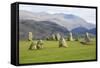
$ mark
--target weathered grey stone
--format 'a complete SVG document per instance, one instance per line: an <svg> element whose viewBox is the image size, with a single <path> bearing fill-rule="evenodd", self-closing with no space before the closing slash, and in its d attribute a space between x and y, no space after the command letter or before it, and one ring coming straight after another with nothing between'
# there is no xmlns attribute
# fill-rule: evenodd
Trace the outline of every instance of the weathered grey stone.
<svg viewBox="0 0 100 68"><path fill-rule="evenodd" d="M37 49L36 44L36 42L31 41L31 43L29 49L29 50L36 49Z"/></svg>
<svg viewBox="0 0 100 68"><path fill-rule="evenodd" d="M85 45L89 45L93 44L93 43L90 38L88 32L86 32L84 41L80 42Z"/></svg>
<svg viewBox="0 0 100 68"><path fill-rule="evenodd" d="M84 38L85 42L90 42L90 38L88 32L86 32L85 39Z"/></svg>
<svg viewBox="0 0 100 68"><path fill-rule="evenodd" d="M57 33L56 36L56 40L59 41L61 37L59 33Z"/></svg>
<svg viewBox="0 0 100 68"><path fill-rule="evenodd" d="M52 40L56 40L55 34L52 34Z"/></svg>
<svg viewBox="0 0 100 68"><path fill-rule="evenodd" d="M68 47L68 46L65 39L62 37L61 37L59 41L59 47Z"/></svg>
<svg viewBox="0 0 100 68"><path fill-rule="evenodd" d="M28 37L29 37L28 40L31 41L33 40L33 36L32 32L29 32Z"/></svg>
<svg viewBox="0 0 100 68"><path fill-rule="evenodd" d="M73 41L72 31L71 33L70 31L69 36L69 41Z"/></svg>
<svg viewBox="0 0 100 68"><path fill-rule="evenodd" d="M37 43L36 47L37 45L37 49L42 49L43 47L43 41L42 40L38 40Z"/></svg>

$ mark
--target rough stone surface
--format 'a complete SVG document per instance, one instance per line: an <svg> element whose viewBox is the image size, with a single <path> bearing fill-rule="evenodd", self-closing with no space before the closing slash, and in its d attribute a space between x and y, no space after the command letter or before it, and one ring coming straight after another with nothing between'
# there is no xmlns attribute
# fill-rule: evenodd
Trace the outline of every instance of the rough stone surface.
<svg viewBox="0 0 100 68"><path fill-rule="evenodd" d="M69 41L73 41L73 37L71 31L69 34Z"/></svg>
<svg viewBox="0 0 100 68"><path fill-rule="evenodd" d="M29 36L28 40L31 41L33 40L33 36L32 32L29 32L28 36Z"/></svg>
<svg viewBox="0 0 100 68"><path fill-rule="evenodd" d="M59 47L68 47L68 46L65 39L62 37L59 41Z"/></svg>
<svg viewBox="0 0 100 68"><path fill-rule="evenodd" d="M56 35L52 34L52 40L56 40L55 36Z"/></svg>
<svg viewBox="0 0 100 68"><path fill-rule="evenodd" d="M86 32L85 38L85 42L90 42L90 38L88 32Z"/></svg>
<svg viewBox="0 0 100 68"><path fill-rule="evenodd" d="M59 41L61 37L59 33L57 33L56 36L56 40Z"/></svg>
<svg viewBox="0 0 100 68"><path fill-rule="evenodd" d="M29 50L36 49L37 49L36 44L36 42L31 41L31 43L29 49Z"/></svg>
<svg viewBox="0 0 100 68"><path fill-rule="evenodd" d="M38 40L37 43L37 49L42 49L43 47L43 41L42 40Z"/></svg>

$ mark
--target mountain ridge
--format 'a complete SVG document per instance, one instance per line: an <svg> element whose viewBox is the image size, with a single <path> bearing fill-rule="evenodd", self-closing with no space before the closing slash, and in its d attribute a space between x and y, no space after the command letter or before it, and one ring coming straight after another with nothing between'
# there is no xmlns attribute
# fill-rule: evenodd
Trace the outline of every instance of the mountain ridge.
<svg viewBox="0 0 100 68"><path fill-rule="evenodd" d="M21 11L20 9L19 13L21 21L22 19L26 20L26 19L30 20L28 19L33 20L31 19L38 21L50 21L65 27L66 28L70 31L73 29L81 26L86 28L89 29L95 28L95 25L87 22L83 19L75 15L71 14L55 13L57 14L42 13L44 12L40 13L34 13L26 11ZM72 19L72 17L73 17L73 18ZM70 18L70 19L69 20L69 18Z"/></svg>
<svg viewBox="0 0 100 68"><path fill-rule="evenodd" d="M20 31L19 29L20 35L19 33L20 39L27 39L28 37L28 32L32 32L35 39L47 38L45 37L50 36L53 34L59 33L63 36L69 31L65 28L57 24L52 23L54 22L45 21L41 21L27 20L23 20L25 21L20 21L19 27Z"/></svg>
<svg viewBox="0 0 100 68"><path fill-rule="evenodd" d="M20 32L19 30L20 34L19 32L20 39L28 38L28 32L33 32L34 37L38 39L39 38L46 38L46 37L56 33L60 33L62 36L66 36L67 33L71 31L72 32L81 34L87 32L89 32L95 34L95 31L97 30L93 29L94 28L96 28L96 26L87 22L83 19L79 17L72 14L50 14L41 12L43 13L39 14L41 13L34 13L26 11L19 11L19 26ZM93 30L92 32L92 28Z"/></svg>

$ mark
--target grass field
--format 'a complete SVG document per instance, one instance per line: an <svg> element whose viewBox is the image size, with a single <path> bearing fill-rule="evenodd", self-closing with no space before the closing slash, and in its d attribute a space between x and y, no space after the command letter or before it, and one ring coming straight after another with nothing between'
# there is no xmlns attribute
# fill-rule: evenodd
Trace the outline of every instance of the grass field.
<svg viewBox="0 0 100 68"><path fill-rule="evenodd" d="M95 41L93 41L93 45L84 45L82 44L78 41L67 41L67 43L69 47L67 48L58 48L58 42L56 41L44 41L44 48L39 50L28 50L29 46L30 46L30 42L28 41L20 41L19 44L19 62L20 64L31 63L35 63L50 62L54 62L65 61L69 61L84 60L92 60L96 59L96 45Z"/></svg>

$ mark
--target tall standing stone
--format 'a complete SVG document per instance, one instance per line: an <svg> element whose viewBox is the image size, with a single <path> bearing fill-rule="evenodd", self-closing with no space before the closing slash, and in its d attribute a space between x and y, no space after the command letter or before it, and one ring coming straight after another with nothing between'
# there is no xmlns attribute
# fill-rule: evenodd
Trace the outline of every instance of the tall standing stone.
<svg viewBox="0 0 100 68"><path fill-rule="evenodd" d="M73 41L73 39L72 32L69 32L69 41Z"/></svg>
<svg viewBox="0 0 100 68"><path fill-rule="evenodd" d="M56 36L56 40L59 41L61 37L59 33L57 33Z"/></svg>
<svg viewBox="0 0 100 68"><path fill-rule="evenodd" d="M29 37L28 40L31 41L33 40L33 36L32 32L29 32L28 37Z"/></svg>
<svg viewBox="0 0 100 68"><path fill-rule="evenodd" d="M85 42L90 42L90 40L89 33L87 31L85 37Z"/></svg>
<svg viewBox="0 0 100 68"><path fill-rule="evenodd" d="M90 38L89 35L89 34L90 33L86 32L84 41L80 42L83 44L88 45L94 44L93 43Z"/></svg>
<svg viewBox="0 0 100 68"><path fill-rule="evenodd" d="M55 36L56 35L52 34L52 40L55 40Z"/></svg>
<svg viewBox="0 0 100 68"><path fill-rule="evenodd" d="M36 42L31 41L31 43L29 49L30 50L37 49L36 44Z"/></svg>
<svg viewBox="0 0 100 68"><path fill-rule="evenodd" d="M59 47L68 47L68 46L65 39L62 37L61 37L59 41Z"/></svg>
<svg viewBox="0 0 100 68"><path fill-rule="evenodd" d="M37 43L36 47L37 45L37 49L42 49L43 47L43 41L42 40L38 40Z"/></svg>

